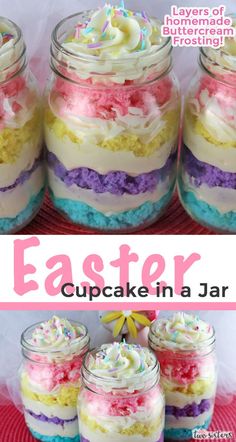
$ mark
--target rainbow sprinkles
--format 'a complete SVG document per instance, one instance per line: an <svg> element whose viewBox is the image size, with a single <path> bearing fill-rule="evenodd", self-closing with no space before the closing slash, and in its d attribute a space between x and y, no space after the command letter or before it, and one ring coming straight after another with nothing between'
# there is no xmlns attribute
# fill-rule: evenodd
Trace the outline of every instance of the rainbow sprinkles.
<svg viewBox="0 0 236 442"><path fill-rule="evenodd" d="M161 36L160 29L161 24L158 21L148 17L145 11L136 12L126 9L122 1L119 6L112 6L108 4L101 8L92 13L85 23L78 23L72 33L68 36L63 45L64 47L77 54L84 53L101 58L117 58L129 55L134 53L139 55L139 53L148 50L153 46L159 46L163 44L163 40Z"/></svg>

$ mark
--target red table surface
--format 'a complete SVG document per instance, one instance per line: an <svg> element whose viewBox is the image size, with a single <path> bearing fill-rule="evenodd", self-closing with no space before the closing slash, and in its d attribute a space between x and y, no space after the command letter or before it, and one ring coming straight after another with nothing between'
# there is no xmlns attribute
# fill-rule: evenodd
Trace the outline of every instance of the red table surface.
<svg viewBox="0 0 236 442"><path fill-rule="evenodd" d="M23 416L13 405L9 405L0 407L0 442L35 442L35 440L30 434L28 430L25 425ZM224 406L217 405L215 409L214 419L210 429L213 430L226 431L230 431L234 432L233 439L229 440L232 442L236 442L236 396L233 401L230 405ZM217 442L223 442L223 439L218 439Z"/></svg>
<svg viewBox="0 0 236 442"><path fill-rule="evenodd" d="M181 235L185 234L188 235L203 235L214 234L214 233L194 222L184 210L179 201L179 200L176 194L168 209L163 216L157 223L146 229L137 233L143 235L159 234L164 235L164 234ZM42 235L47 234L55 235L56 234L61 235L68 234L72 235L81 234L85 235L88 234L94 234L99 233L87 229L84 227L79 227L70 223L53 208L48 196L46 196L44 204L36 217L29 225L19 232L19 234L33 235L34 234Z"/></svg>

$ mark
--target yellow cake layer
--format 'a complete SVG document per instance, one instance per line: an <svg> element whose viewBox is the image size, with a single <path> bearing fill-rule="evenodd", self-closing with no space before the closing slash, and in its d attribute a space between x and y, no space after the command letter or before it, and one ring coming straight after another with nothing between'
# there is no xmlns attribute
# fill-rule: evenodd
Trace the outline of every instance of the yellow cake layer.
<svg viewBox="0 0 236 442"><path fill-rule="evenodd" d="M125 151L133 152L136 157L145 157L151 155L164 144L175 137L177 138L179 122L179 108L165 113L162 118L166 123L164 127L152 141L146 144L142 142L138 136L131 133L125 133L110 139L105 139L97 145L100 147L114 152ZM79 146L83 141L83 139L78 137L64 122L53 114L48 107L45 111L45 123L54 133L58 138L62 139L66 136L74 143Z"/></svg>
<svg viewBox="0 0 236 442"><path fill-rule="evenodd" d="M77 405L77 400L80 388L72 385L62 386L59 391L55 394L43 394L34 392L30 387L28 381L26 377L22 377L21 382L21 391L24 396L29 399L41 402L46 405L54 405L69 406L73 406L73 407Z"/></svg>
<svg viewBox="0 0 236 442"><path fill-rule="evenodd" d="M230 148L235 147L236 149L236 139L229 142L223 142L212 136L197 117L197 116L193 115L188 109L185 115L185 126L190 125L195 133L201 136L207 140L210 143L221 148Z"/></svg>
<svg viewBox="0 0 236 442"><path fill-rule="evenodd" d="M0 131L0 164L4 163L9 164L14 163L20 155L22 149L25 144L34 140L34 138L36 143L40 137L41 125L41 114L39 110L34 112L33 117L25 123L25 125L20 128L5 128Z"/></svg>
<svg viewBox="0 0 236 442"><path fill-rule="evenodd" d="M203 395L212 385L214 381L213 379L200 379L191 384L185 385L175 385L169 382L165 382L165 379L162 380L163 386L165 391L174 392L179 392L184 394L195 395Z"/></svg>
<svg viewBox="0 0 236 442"><path fill-rule="evenodd" d="M163 421L163 416L160 417L152 421L147 421L146 423L140 422L135 422L134 424L127 428L127 427L119 430L118 433L122 435L128 435L126 436L137 435L141 435L145 437L151 436L160 427L161 421L162 419ZM98 431L102 433L109 433L109 431L94 419L90 417L85 413L84 412L80 412L80 421L84 423L90 430L94 431ZM114 416L114 422L116 418Z"/></svg>

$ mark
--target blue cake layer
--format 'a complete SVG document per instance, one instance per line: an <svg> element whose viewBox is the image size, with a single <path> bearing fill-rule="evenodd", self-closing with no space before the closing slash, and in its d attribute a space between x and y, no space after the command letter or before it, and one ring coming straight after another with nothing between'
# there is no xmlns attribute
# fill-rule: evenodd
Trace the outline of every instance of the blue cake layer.
<svg viewBox="0 0 236 442"><path fill-rule="evenodd" d="M180 428L174 428L166 429L165 432L165 440L169 440L167 439L174 440L186 441L190 439L192 439L192 432L196 430L205 429L206 431L209 427L211 422L211 418L208 418L202 426L197 426L192 429Z"/></svg>
<svg viewBox="0 0 236 442"><path fill-rule="evenodd" d="M179 191L181 200L185 208L190 215L199 222L207 226L214 228L218 230L235 233L236 231L236 210L225 213L221 213L217 208L207 203L196 198L194 192L184 190L184 186L180 179L179 182Z"/></svg>
<svg viewBox="0 0 236 442"><path fill-rule="evenodd" d="M54 206L65 214L72 222L96 229L113 230L119 230L129 228L136 228L143 225L144 223L154 221L159 216L170 201L172 197L174 189L173 185L171 190L158 201L154 203L148 201L138 208L115 214L108 216L98 211L85 203L68 199L63 199L55 197L51 191L51 196Z"/></svg>
<svg viewBox="0 0 236 442"><path fill-rule="evenodd" d="M32 197L29 202L26 208L21 212L14 218L0 218L0 234L7 234L16 230L27 223L27 221L31 219L34 214L40 206L43 200L44 196L45 189L43 188L37 195Z"/></svg>
<svg viewBox="0 0 236 442"><path fill-rule="evenodd" d="M79 435L72 438L71 437L53 436L46 436L34 431L35 430L30 429L30 431L34 437L35 438L44 442L80 442L80 437Z"/></svg>

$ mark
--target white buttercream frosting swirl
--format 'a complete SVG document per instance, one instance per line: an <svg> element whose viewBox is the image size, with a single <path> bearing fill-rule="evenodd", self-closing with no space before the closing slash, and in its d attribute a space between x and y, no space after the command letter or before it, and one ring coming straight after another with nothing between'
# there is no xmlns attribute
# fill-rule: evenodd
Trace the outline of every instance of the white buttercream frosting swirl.
<svg viewBox="0 0 236 442"><path fill-rule="evenodd" d="M50 320L43 322L35 327L32 333L32 336L30 340L31 345L44 350L59 350L68 347L84 338L86 332L85 327L77 323L71 323L69 320L60 318L54 315Z"/></svg>
<svg viewBox="0 0 236 442"><path fill-rule="evenodd" d="M79 78L93 83L106 84L110 82L119 84L123 84L127 81L153 79L161 75L171 67L171 43L170 38L161 37L161 23L158 19L148 17L144 11L140 12L131 11L125 8L123 3L119 6L112 6L107 4L102 8L77 14L62 21L57 25L53 34L52 55L51 62L55 70L62 70L62 74L72 79Z"/></svg>
<svg viewBox="0 0 236 442"><path fill-rule="evenodd" d="M128 344L124 342L120 343L116 342L111 344L106 344L96 351L89 354L86 359L86 368L90 375L94 376L101 381L110 381L109 385L116 384L118 380L120 386L134 387L142 389L150 374L157 373L157 362L154 354L148 349L136 344Z"/></svg>
<svg viewBox="0 0 236 442"><path fill-rule="evenodd" d="M146 13L142 12L135 12L128 10L121 6L117 7L106 4L103 8L99 9L92 13L87 23L82 24L78 23L73 34L68 37L64 43L63 46L76 54L86 54L95 56L102 59L107 58L112 58L127 57L134 53L138 56L142 53L148 51L153 46L161 46L166 39L162 37L160 32L161 24L158 20L151 19L147 17Z"/></svg>
<svg viewBox="0 0 236 442"><path fill-rule="evenodd" d="M179 312L168 318L163 318L156 321L152 324L149 336L150 340L158 347L173 350L194 350L203 347L209 343L209 342L214 340L214 331L212 327L197 316L191 315L183 312Z"/></svg>

